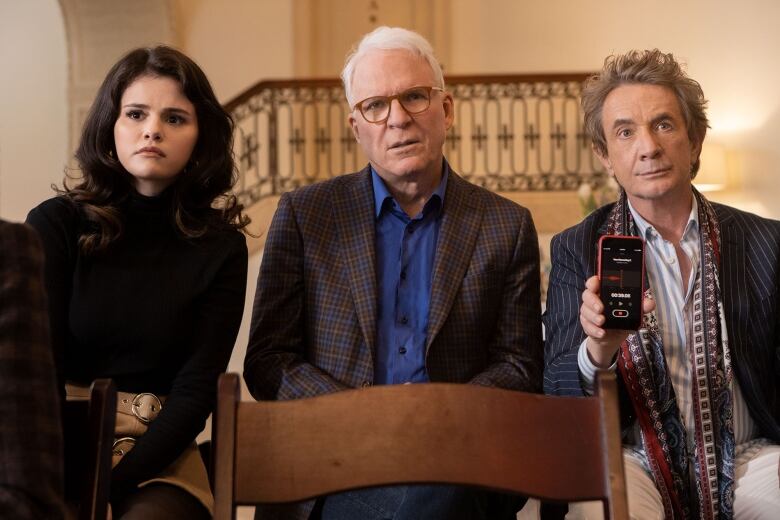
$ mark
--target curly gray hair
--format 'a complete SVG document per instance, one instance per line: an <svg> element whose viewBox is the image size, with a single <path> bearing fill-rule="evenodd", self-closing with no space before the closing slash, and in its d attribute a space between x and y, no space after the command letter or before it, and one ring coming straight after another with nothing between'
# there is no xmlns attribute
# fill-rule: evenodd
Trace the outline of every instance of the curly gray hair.
<svg viewBox="0 0 780 520"><path fill-rule="evenodd" d="M584 124L586 132L590 135L595 149L603 156L607 156L607 147L602 118L603 105L610 92L622 84L647 84L663 86L673 91L678 100L682 114L687 126L688 137L692 143L700 143L704 139L709 124L706 114L707 101L699 83L687 76L680 65L671 53L664 53L657 49L651 50L633 50L621 55L611 55L606 58L601 71L587 80L582 92L581 103L584 113ZM695 177L701 163L698 158L692 166L691 176Z"/></svg>

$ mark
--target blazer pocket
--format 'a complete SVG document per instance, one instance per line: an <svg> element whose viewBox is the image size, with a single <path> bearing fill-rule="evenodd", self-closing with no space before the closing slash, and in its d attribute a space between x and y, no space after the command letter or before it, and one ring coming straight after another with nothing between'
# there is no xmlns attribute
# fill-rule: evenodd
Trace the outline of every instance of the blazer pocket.
<svg viewBox="0 0 780 520"><path fill-rule="evenodd" d="M480 271L468 271L463 280L463 285L490 286L499 283L503 278L503 273L497 269L491 267L486 270Z"/></svg>

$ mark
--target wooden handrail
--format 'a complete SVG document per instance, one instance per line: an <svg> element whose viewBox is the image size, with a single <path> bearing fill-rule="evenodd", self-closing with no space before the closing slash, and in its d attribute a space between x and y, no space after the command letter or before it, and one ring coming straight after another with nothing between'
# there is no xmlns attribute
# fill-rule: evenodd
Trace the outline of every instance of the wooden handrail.
<svg viewBox="0 0 780 520"><path fill-rule="evenodd" d="M548 73L514 74L462 75L451 75L445 77L445 85L460 84L468 85L488 83L504 84L511 83L556 82L583 82L593 74L585 72L583 73ZM225 103L225 109L230 112L263 90L299 87L339 87L342 81L338 78L303 78L301 79L272 79L259 81Z"/></svg>

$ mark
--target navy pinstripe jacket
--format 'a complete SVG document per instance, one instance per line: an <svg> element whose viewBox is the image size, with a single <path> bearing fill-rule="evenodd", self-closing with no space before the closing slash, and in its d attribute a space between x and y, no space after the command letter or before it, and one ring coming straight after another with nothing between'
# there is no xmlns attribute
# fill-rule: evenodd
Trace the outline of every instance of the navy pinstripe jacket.
<svg viewBox="0 0 780 520"><path fill-rule="evenodd" d="M713 204L720 223L721 239L721 256L720 277L725 316L734 369L748 407L762 434L776 442L780 442L780 301L780 222L768 219L719 204ZM546 311L544 316L547 338L545 348L544 388L546 393L561 395L582 395L577 362L578 349L585 336L579 321L579 311L585 280L596 273L598 239L605 231L605 221L612 207L611 203L595 211L579 224L555 236L551 245L552 270L550 276ZM621 409L624 426L634 419L625 393L621 392Z"/></svg>

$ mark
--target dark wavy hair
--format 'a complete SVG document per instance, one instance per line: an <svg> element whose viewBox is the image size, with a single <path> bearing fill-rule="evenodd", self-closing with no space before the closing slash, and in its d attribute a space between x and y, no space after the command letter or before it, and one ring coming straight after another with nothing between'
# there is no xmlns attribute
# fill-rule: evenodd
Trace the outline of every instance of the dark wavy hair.
<svg viewBox="0 0 780 520"><path fill-rule="evenodd" d="M96 253L105 249L123 233L121 204L135 191L132 177L119 162L114 141L114 125L120 113L121 97L128 86L140 76L165 77L177 80L184 94L194 106L198 123L198 138L185 170L177 176L171 187L173 203L172 217L179 232L187 238L195 238L217 229L242 229L250 222L231 190L238 180L233 155L233 120L217 100L205 75L196 63L176 49L163 45L151 48L140 48L130 51L111 68L99 89L83 127L80 142L75 155L81 170L74 187L69 187L67 181L75 179L68 175L60 192L76 203L82 210L90 224L79 237L79 246L85 254Z"/></svg>
<svg viewBox="0 0 780 520"><path fill-rule="evenodd" d="M662 86L671 90L675 95L686 123L689 140L693 143L702 142L709 126L706 111L707 102L699 83L688 76L672 53L664 53L657 49L650 50L633 50L621 55L610 55L605 60L602 70L587 81L581 95L581 104L583 109L585 130L589 134L596 149L603 156L607 156L607 145L602 120L602 111L605 100L611 91L624 84L646 84ZM695 177L700 165L698 157L692 166L691 178Z"/></svg>

